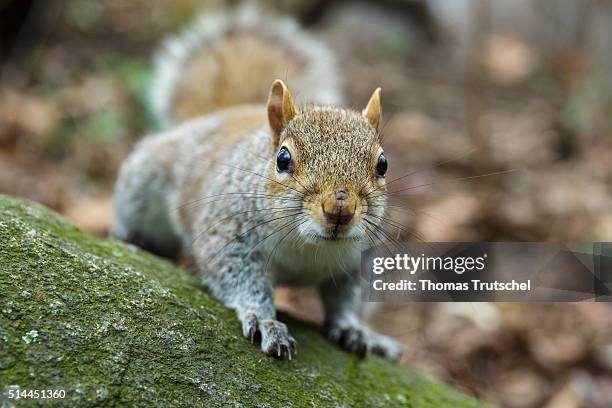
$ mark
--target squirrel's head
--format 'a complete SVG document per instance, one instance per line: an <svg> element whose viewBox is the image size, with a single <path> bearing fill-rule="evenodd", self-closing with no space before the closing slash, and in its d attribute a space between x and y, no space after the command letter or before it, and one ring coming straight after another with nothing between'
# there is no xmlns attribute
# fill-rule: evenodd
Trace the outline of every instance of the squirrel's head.
<svg viewBox="0 0 612 408"><path fill-rule="evenodd" d="M292 228L307 242L317 244L327 241L359 240L374 233L372 229L379 224L386 203L385 194L385 177L387 165L378 131L381 117L380 88L376 89L363 112L330 107L308 106L297 109L285 84L277 79L271 87L267 108L272 137L274 157L268 173L267 194L274 197L292 216L285 219L286 233ZM296 221L292 224L286 223L291 219Z"/></svg>

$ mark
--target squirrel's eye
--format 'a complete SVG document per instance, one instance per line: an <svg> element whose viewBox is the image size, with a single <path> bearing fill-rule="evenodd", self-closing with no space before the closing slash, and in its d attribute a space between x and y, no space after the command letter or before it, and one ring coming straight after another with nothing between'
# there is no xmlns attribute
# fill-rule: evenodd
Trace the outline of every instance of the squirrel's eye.
<svg viewBox="0 0 612 408"><path fill-rule="evenodd" d="M277 155L276 162L277 170L280 172L289 172L293 170L293 164L291 159L291 155L287 147L283 146L279 151Z"/></svg>
<svg viewBox="0 0 612 408"><path fill-rule="evenodd" d="M381 153L378 159L376 167L376 172L378 177L384 177L386 173L388 165L388 163L383 153Z"/></svg>

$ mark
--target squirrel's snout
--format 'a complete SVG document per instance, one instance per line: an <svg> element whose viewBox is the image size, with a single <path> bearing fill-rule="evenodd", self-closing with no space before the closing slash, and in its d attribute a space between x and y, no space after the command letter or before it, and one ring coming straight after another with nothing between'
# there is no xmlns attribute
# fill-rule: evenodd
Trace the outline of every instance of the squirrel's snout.
<svg viewBox="0 0 612 408"><path fill-rule="evenodd" d="M326 220L330 223L337 225L347 224L354 217L356 209L356 200L350 197L345 191L341 190L327 196L322 202L321 207Z"/></svg>

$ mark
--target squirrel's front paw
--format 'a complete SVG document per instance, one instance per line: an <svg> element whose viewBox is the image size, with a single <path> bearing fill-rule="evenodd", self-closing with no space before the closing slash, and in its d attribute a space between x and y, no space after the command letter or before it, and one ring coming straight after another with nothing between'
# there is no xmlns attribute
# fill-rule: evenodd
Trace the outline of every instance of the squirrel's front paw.
<svg viewBox="0 0 612 408"><path fill-rule="evenodd" d="M327 326L327 335L330 340L336 343L346 350L355 353L360 357L364 357L370 353L392 360L398 360L402 353L401 346L395 341L389 337L380 334L373 331L367 327L359 324L333 324Z"/></svg>
<svg viewBox="0 0 612 408"><path fill-rule="evenodd" d="M249 312L243 321L243 333L245 337L249 338L251 342L260 341L262 351L268 355L280 358L286 358L290 360L296 352L296 348L297 342L289 333L286 325L280 321L269 319L263 320L259 320L255 314Z"/></svg>

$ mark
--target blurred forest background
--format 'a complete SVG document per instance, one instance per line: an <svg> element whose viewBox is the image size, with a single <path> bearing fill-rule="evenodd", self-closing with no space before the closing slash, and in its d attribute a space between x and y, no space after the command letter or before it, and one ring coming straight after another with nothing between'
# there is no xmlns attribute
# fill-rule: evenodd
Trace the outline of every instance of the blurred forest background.
<svg viewBox="0 0 612 408"><path fill-rule="evenodd" d="M337 53L343 70L344 88L351 106L362 106L376 85L383 88L385 150L391 164L389 179L411 173L393 189L409 189L394 198L389 214L403 227L390 231L405 238L432 241L612 241L612 0L440 0L328 1L284 0L261 2L262 7L294 16L308 29L325 40ZM118 167L134 142L156 128L147 109L151 56L163 37L180 28L200 11L236 6L237 1L171 0L0 0L0 192L30 198L57 210L88 231L102 236L109 230L112 187ZM443 380L468 393L506 407L612 407L612 315L606 303L546 304L478 304L385 305L374 316L375 327L401 340L407 347L402 363ZM321 311L311 292L278 290L278 305L312 321L321 321Z"/></svg>

